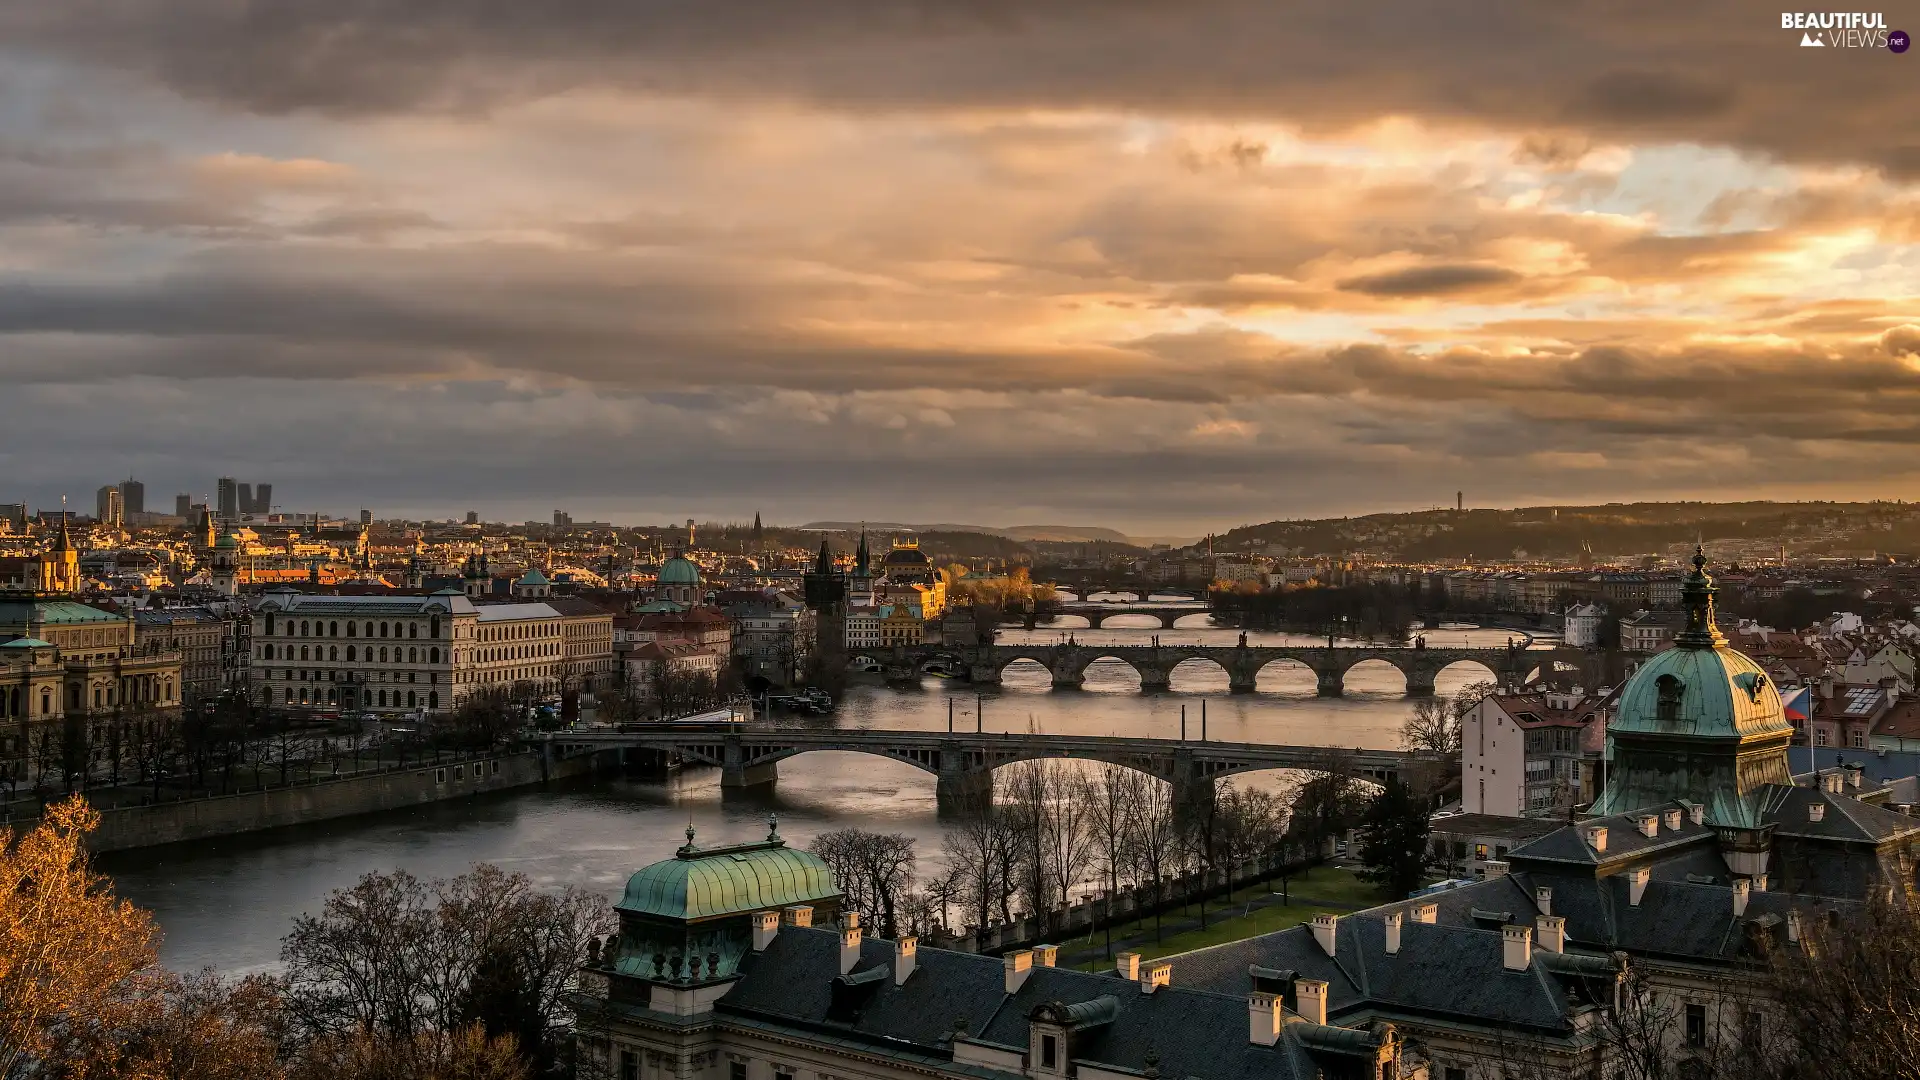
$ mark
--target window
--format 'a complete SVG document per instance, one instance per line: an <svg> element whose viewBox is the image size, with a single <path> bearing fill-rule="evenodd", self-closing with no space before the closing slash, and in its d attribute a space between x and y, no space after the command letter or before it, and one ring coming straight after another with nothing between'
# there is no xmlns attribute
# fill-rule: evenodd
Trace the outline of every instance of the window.
<svg viewBox="0 0 1920 1080"><path fill-rule="evenodd" d="M438 768L435 773L435 780L436 784L444 784L446 781L446 768Z"/></svg>
<svg viewBox="0 0 1920 1080"><path fill-rule="evenodd" d="M1452 1066L1445 1067L1444 1080L1467 1080L1467 1075L1464 1067Z"/></svg>
<svg viewBox="0 0 1920 1080"><path fill-rule="evenodd" d="M1828 745L1828 732L1824 729L1816 729L1814 733L1815 741L1815 745L1820 746L1824 746Z"/></svg>
<svg viewBox="0 0 1920 1080"><path fill-rule="evenodd" d="M729 1061L729 1080L747 1080L747 1064L742 1061Z"/></svg>
<svg viewBox="0 0 1920 1080"><path fill-rule="evenodd" d="M1691 1047L1704 1047L1706 1043L1706 1008L1704 1004L1688 1003L1686 1007L1686 1044Z"/></svg>
<svg viewBox="0 0 1920 1080"><path fill-rule="evenodd" d="M774 1080L794 1080L794 1073L789 1069L776 1066L774 1072Z"/></svg>
<svg viewBox="0 0 1920 1080"><path fill-rule="evenodd" d="M1851 734L1851 744L1853 748L1864 748L1865 743L1863 731L1856 729Z"/></svg>
<svg viewBox="0 0 1920 1080"><path fill-rule="evenodd" d="M1053 1035L1043 1035L1041 1042L1041 1067L1045 1069L1056 1069L1057 1053L1057 1038Z"/></svg>
<svg viewBox="0 0 1920 1080"><path fill-rule="evenodd" d="M636 1054L629 1050L620 1050L620 1080L639 1080L639 1062Z"/></svg>

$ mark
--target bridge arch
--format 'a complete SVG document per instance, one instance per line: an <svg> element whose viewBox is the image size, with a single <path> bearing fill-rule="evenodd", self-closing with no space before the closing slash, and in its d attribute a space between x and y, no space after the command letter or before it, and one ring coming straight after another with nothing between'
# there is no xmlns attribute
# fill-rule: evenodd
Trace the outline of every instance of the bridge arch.
<svg viewBox="0 0 1920 1080"><path fill-rule="evenodd" d="M1231 689L1232 673L1222 662L1210 656L1187 656L1173 665L1168 672L1170 689L1191 692L1224 693Z"/></svg>
<svg viewBox="0 0 1920 1080"><path fill-rule="evenodd" d="M1077 685L1085 688L1089 675L1093 675L1098 688L1111 689L1122 689L1111 685L1112 680L1123 677L1111 667L1117 664L1133 676L1134 685L1123 689L1136 691L1146 685L1146 674L1123 656L1110 652L1088 650L1086 656L1070 661L1065 671L1057 671L1055 676L1065 675ZM1095 665L1104 665L1099 671L1095 671Z"/></svg>
<svg viewBox="0 0 1920 1080"><path fill-rule="evenodd" d="M1470 659L1460 659L1449 662L1434 671L1435 692L1450 695L1467 685L1480 682L1499 683L1501 674L1484 662Z"/></svg>
<svg viewBox="0 0 1920 1080"><path fill-rule="evenodd" d="M1318 679L1315 670L1301 659L1283 656L1266 660L1255 672L1255 686L1258 691L1288 694L1311 695L1317 693Z"/></svg>

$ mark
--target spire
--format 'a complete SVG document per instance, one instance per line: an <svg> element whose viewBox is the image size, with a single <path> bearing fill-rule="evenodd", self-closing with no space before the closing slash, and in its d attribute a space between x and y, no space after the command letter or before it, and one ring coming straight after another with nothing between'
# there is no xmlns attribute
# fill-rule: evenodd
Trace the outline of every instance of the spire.
<svg viewBox="0 0 1920 1080"><path fill-rule="evenodd" d="M1714 597L1717 591L1710 576L1705 571L1706 560L1702 546L1698 545L1692 562L1694 568L1682 584L1682 601L1686 616L1686 627L1674 637L1676 648L1711 649L1724 647L1727 643L1725 637L1719 632L1715 622Z"/></svg>
<svg viewBox="0 0 1920 1080"><path fill-rule="evenodd" d="M856 575L862 577L867 576L869 561L869 551L866 528L863 522L856 554Z"/></svg>
<svg viewBox="0 0 1920 1080"><path fill-rule="evenodd" d="M820 549L816 566L816 573L823 577L830 575L833 567L832 558L827 540L823 539Z"/></svg>

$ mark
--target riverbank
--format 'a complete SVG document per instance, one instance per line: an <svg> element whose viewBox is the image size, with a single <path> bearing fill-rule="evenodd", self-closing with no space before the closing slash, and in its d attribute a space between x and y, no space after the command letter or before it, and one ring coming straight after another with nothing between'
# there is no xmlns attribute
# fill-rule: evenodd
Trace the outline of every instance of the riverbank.
<svg viewBox="0 0 1920 1080"><path fill-rule="evenodd" d="M160 847L403 809L528 786L588 773L594 768L591 755L548 761L540 751L525 751L292 783L215 796L101 810L101 825L88 841L89 850L102 853ZM17 829L32 821L9 821Z"/></svg>

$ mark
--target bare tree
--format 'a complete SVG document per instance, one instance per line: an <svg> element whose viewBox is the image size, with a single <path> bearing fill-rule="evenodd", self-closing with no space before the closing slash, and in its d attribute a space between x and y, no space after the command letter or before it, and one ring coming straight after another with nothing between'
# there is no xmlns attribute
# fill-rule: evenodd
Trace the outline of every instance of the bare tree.
<svg viewBox="0 0 1920 1080"><path fill-rule="evenodd" d="M827 832L817 836L810 850L830 866L846 897L846 903L868 923L876 927L881 938L895 938L902 923L901 912L910 900L915 878L916 857L913 839L903 834L877 834L851 827Z"/></svg>
<svg viewBox="0 0 1920 1080"><path fill-rule="evenodd" d="M1128 845L1136 882L1151 883L1155 914L1156 942L1161 936L1161 904L1167 879L1177 871L1182 857L1179 829L1171 784L1149 777L1142 783Z"/></svg>
<svg viewBox="0 0 1920 1080"><path fill-rule="evenodd" d="M942 854L952 876L954 900L971 926L984 927L991 921L996 910L1010 921L1009 899L1013 888L1008 872L1008 853L1014 845L1007 819L990 800L972 808L943 835Z"/></svg>

